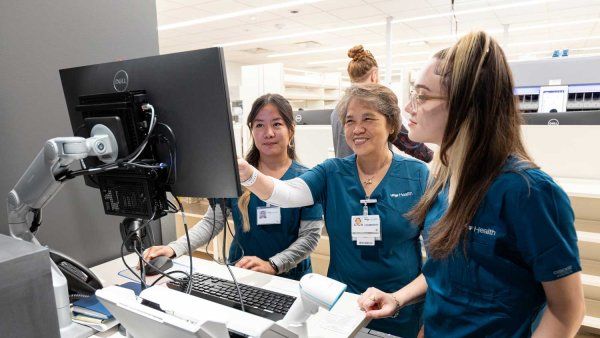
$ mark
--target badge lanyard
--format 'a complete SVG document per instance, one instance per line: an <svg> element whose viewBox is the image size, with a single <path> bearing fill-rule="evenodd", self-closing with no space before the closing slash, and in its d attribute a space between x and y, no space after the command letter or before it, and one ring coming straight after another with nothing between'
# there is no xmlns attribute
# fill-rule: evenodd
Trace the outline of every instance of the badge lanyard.
<svg viewBox="0 0 600 338"><path fill-rule="evenodd" d="M268 204L264 207L257 207L257 225L264 225L281 224L281 208Z"/></svg>
<svg viewBox="0 0 600 338"><path fill-rule="evenodd" d="M351 230L352 240L356 242L357 245L362 246L374 246L376 240L381 240L380 221L379 215L369 215L368 209L368 205L377 203L377 199L366 198L359 201L363 206L363 211L362 215L356 215L351 217Z"/></svg>

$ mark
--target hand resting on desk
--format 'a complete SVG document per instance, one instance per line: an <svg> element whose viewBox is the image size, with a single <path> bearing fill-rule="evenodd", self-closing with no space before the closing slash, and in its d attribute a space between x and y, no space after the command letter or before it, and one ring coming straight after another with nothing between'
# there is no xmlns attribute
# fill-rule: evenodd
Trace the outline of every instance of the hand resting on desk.
<svg viewBox="0 0 600 338"><path fill-rule="evenodd" d="M274 275L276 274L276 272L268 261L263 260L255 256L244 256L236 263L236 267L269 274ZM174 250L169 246L153 246L144 251L143 257L145 261L149 261L157 257L161 256L165 256L169 258L174 258L175 254ZM141 269L138 263L137 270Z"/></svg>

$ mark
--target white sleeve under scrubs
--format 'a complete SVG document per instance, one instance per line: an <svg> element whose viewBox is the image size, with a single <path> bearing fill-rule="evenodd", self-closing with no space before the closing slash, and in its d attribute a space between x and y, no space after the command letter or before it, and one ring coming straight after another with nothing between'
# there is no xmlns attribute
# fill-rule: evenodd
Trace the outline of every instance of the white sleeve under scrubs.
<svg viewBox="0 0 600 338"><path fill-rule="evenodd" d="M437 337L527 337L531 335L531 326L546 301L541 282L556 280L581 270L574 221L574 215L567 195L549 176L539 169L526 169L512 157L506 163L502 174L493 182L469 227L465 256L463 243L459 243L453 254L442 260L428 259L423 268L428 288L423 316L426 336ZM424 226L423 236L426 244L429 231L447 210L447 191L440 191L437 200L428 212Z"/></svg>

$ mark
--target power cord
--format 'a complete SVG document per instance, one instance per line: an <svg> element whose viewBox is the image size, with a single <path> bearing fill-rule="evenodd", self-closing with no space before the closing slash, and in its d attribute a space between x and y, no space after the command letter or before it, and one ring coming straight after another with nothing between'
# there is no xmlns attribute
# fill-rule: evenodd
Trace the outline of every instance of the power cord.
<svg viewBox="0 0 600 338"><path fill-rule="evenodd" d="M96 174L112 170L129 165L138 165L134 162L145 149L151 136L157 121L154 108L151 104L147 103L141 106L144 111L150 111L151 116L150 123L147 134L141 144L128 156L113 163L104 164L93 168L90 168L73 171L67 171L60 177L56 180L64 181L78 176ZM161 164L159 166L163 166L162 168L166 167L166 164Z"/></svg>
<svg viewBox="0 0 600 338"><path fill-rule="evenodd" d="M193 279L192 281L193 273L193 263L191 245L188 230L187 222L185 216L185 212L182 204L177 196L173 195L173 196L178 204L181 212L182 216L187 244L188 249L189 265L190 270L189 275L188 283L186 291L187 294L190 294L192 289L192 285Z"/></svg>
<svg viewBox="0 0 600 338"><path fill-rule="evenodd" d="M233 272L230 267L230 264L228 263L228 259L226 259L226 241L227 229L225 229L225 224L224 224L223 235L223 240L222 251L223 259L224 263L228 270L232 278L237 290L241 307L241 311L245 313L245 307L243 301L243 299L239 285L235 277ZM223 217L224 223L226 222L228 227L228 219L227 221L226 207L225 198L219 199L219 203ZM235 236L233 236L232 240L235 240Z"/></svg>
<svg viewBox="0 0 600 338"><path fill-rule="evenodd" d="M173 271L166 273L161 271L157 268L144 259L142 253L137 250L137 247L134 251L138 256L142 263L140 268L144 269L146 265L151 267L160 273L159 274L163 275L155 281L154 281L152 285L155 285L157 281L165 277L169 278L173 281L177 281L180 279L178 278L170 276L177 273L185 275L189 278L191 275L184 271L179 270ZM127 236L123 241L121 247L121 258L125 266L134 276L138 278L143 287L146 288L147 286L144 279L135 272L132 267L128 265L124 258L125 254L124 250L126 241L127 243L136 232L130 232ZM142 224L138 230L141 230L150 225L150 222L155 219L156 211L151 218L147 220Z"/></svg>

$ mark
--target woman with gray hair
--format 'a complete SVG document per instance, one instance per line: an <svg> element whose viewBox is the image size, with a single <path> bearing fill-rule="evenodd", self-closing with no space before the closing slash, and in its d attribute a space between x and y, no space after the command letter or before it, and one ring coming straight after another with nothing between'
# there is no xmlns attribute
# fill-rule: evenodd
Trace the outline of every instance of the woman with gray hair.
<svg viewBox="0 0 600 338"><path fill-rule="evenodd" d="M423 162L392 153L387 143L396 138L400 128L400 111L397 98L391 90L375 83L350 87L336 108L344 125L346 140L355 154L342 159L336 158L327 160L294 179L283 181L264 175L244 160L238 160L241 183L266 203L286 208L307 206L318 202L323 206L325 222L330 239L330 260L328 276L349 285L347 291L359 294L372 285L384 290L395 290L402 287L421 273L420 228L411 224L404 216L419 200L425 189L429 171ZM371 321L369 328L404 337L415 337L420 329L422 304L416 304L403 308L392 318Z"/></svg>

